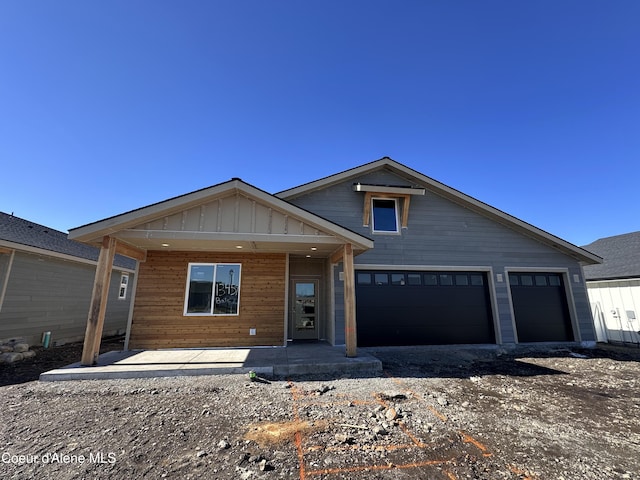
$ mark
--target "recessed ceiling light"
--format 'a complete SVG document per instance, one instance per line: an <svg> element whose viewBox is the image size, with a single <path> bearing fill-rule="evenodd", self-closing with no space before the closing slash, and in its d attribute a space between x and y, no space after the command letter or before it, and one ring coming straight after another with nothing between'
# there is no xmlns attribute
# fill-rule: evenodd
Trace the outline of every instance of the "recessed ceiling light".
<svg viewBox="0 0 640 480"><path fill-rule="evenodd" d="M168 247L171 245L167 243L162 243L161 246L164 247Z"/></svg>
<svg viewBox="0 0 640 480"><path fill-rule="evenodd" d="M242 245L236 245L236 247L234 248L241 249L244 247Z"/></svg>
<svg viewBox="0 0 640 480"><path fill-rule="evenodd" d="M317 247L311 247L312 252L313 251L316 251L317 249Z"/></svg>
<svg viewBox="0 0 640 480"><path fill-rule="evenodd" d="M306 255L306 258L311 258L311 255Z"/></svg>

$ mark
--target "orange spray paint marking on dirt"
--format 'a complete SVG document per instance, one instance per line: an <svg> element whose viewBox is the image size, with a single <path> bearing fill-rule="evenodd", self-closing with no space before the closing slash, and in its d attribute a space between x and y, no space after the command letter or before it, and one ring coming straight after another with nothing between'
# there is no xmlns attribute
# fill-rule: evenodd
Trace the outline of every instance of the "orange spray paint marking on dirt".
<svg viewBox="0 0 640 480"><path fill-rule="evenodd" d="M304 454L302 444L302 436L299 431L295 433L295 443L299 464L300 480L306 480L306 475L304 458ZM297 403L298 397L298 390L290 380L289 382L289 386L290 384L293 401L293 408L294 418L296 422L300 421Z"/></svg>
<svg viewBox="0 0 640 480"><path fill-rule="evenodd" d="M384 374L386 376L399 386L406 390L411 395L413 399L420 401L423 399L415 392L408 387L406 383L396 378L391 376L388 372L385 371Z"/></svg>
<svg viewBox="0 0 640 480"><path fill-rule="evenodd" d="M361 401L357 400L351 401L346 400L334 401L308 400L304 399L299 400L300 404L308 406L324 406L328 405L337 406L344 405L346 406L351 405L364 406L375 405L377 402L369 401Z"/></svg>
<svg viewBox="0 0 640 480"><path fill-rule="evenodd" d="M398 424L399 426L403 431L412 441L415 445L416 446L420 448L426 448L427 446L411 433L403 423L399 421Z"/></svg>
<svg viewBox="0 0 640 480"><path fill-rule="evenodd" d="M302 450L302 446L301 433L296 431L295 436L295 443L297 451L299 462L300 480L305 480L306 476L304 458L304 454Z"/></svg>
<svg viewBox="0 0 640 480"><path fill-rule="evenodd" d="M477 447L483 454L483 456L488 457L494 455L488 451L487 447L469 435L462 431L458 431L465 443L470 443Z"/></svg>
<svg viewBox="0 0 640 480"><path fill-rule="evenodd" d="M306 447L306 452L310 452L323 451L328 452L351 451L370 451L387 452L399 450L407 450L416 449L416 443L410 443L412 444L392 445L360 445L338 446L328 446L318 445ZM426 448L433 445L422 444L420 448Z"/></svg>
<svg viewBox="0 0 640 480"><path fill-rule="evenodd" d="M433 407L429 405L427 405L427 408L438 418L444 423L445 423L448 421L448 417L441 413Z"/></svg>
<svg viewBox="0 0 640 480"><path fill-rule="evenodd" d="M532 476L525 471L511 465L507 465L508 469L513 473L517 475L523 476L523 480L534 480L535 478L536 477Z"/></svg>
<svg viewBox="0 0 640 480"><path fill-rule="evenodd" d="M450 480L458 480L457 478L453 473L448 470L443 470L443 474L444 472Z"/></svg>
<svg viewBox="0 0 640 480"><path fill-rule="evenodd" d="M316 470L311 470L306 473L309 475L325 475L343 473L348 473L364 471L379 471L395 469L408 469L429 466L441 465L450 462L446 460L441 461L437 460L433 461L429 461L398 465L379 465L367 466L351 467Z"/></svg>
<svg viewBox="0 0 640 480"><path fill-rule="evenodd" d="M409 388L406 383L392 376L387 372L385 370L384 375L391 379L393 382L400 386L404 389L410 394L412 398L421 402L424 402L424 399L421 397L414 391ZM443 414L433 407L429 405L426 405L427 409L428 409L440 420L444 423L448 421L448 418Z"/></svg>
<svg viewBox="0 0 640 480"><path fill-rule="evenodd" d="M398 425L417 447L422 448L426 448L424 447L428 446L423 443L411 433L401 421L398 421ZM378 394L372 394L377 401L377 402L385 408L390 408L389 404L382 399Z"/></svg>

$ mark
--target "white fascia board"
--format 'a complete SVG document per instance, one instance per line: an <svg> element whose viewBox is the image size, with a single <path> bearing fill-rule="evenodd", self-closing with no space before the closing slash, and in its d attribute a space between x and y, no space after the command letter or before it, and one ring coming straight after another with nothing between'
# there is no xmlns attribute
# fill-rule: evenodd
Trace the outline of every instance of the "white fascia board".
<svg viewBox="0 0 640 480"><path fill-rule="evenodd" d="M241 192L249 198L252 198L283 213L304 221L318 229L335 236L360 248L365 250L373 248L373 241L358 234L309 212L248 184L239 179L233 179L227 182L151 205L70 230L67 238L87 243L99 243L104 236L117 234L137 225L182 211L212 200L217 197L234 191Z"/></svg>
<svg viewBox="0 0 640 480"><path fill-rule="evenodd" d="M471 209L498 219L508 226L516 227L516 229L525 232L534 238L575 257L579 260L585 261L590 264L602 263L603 259L596 255L575 245L504 212L457 190L396 162L388 163L391 167L428 185L437 193L445 194L444 196L461 203Z"/></svg>
<svg viewBox="0 0 640 480"><path fill-rule="evenodd" d="M316 215L284 200L245 184L253 190L249 193L257 199L272 205L283 213L294 216L296 218L305 222L318 229L366 250L372 248L374 244L373 240L367 238L330 221Z"/></svg>
<svg viewBox="0 0 640 480"><path fill-rule="evenodd" d="M197 205L220 194L233 189L239 180L232 180L218 185L193 192L143 207L96 222L69 230L68 238L86 243L95 242L101 242L102 237L115 233L138 224L146 222L156 218L173 214Z"/></svg>
<svg viewBox="0 0 640 480"><path fill-rule="evenodd" d="M332 175L283 191L276 193L275 196L286 200L292 198L339 183L380 168L388 164L390 159L383 158L379 160Z"/></svg>
<svg viewBox="0 0 640 480"><path fill-rule="evenodd" d="M280 198L289 199L324 188L385 167L418 184L426 185L429 190L461 205L495 220L511 228L574 257L579 261L583 261L587 264L595 264L602 263L602 258L590 252L489 205L459 191L389 158L385 157L379 160L281 192L275 195Z"/></svg>

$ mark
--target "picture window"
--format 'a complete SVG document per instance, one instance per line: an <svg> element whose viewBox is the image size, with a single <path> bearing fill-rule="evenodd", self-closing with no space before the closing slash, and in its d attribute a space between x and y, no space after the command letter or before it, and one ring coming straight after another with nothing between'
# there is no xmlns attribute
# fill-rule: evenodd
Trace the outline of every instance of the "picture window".
<svg viewBox="0 0 640 480"><path fill-rule="evenodd" d="M226 315L239 315L240 286L241 264L207 264L193 263L189 265L185 300L184 315L188 316L193 315L209 316Z"/></svg>

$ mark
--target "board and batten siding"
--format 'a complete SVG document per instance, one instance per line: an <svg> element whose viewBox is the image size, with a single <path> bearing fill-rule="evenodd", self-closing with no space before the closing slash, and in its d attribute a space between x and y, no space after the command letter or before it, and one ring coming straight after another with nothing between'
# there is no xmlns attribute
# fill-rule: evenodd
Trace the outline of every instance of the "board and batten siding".
<svg viewBox="0 0 640 480"><path fill-rule="evenodd" d="M23 338L30 344L41 344L42 332L51 331L51 345L58 345L83 339L85 332L96 267L90 264L70 261L48 256L16 251L10 271L4 300L0 313L0 339ZM130 293L123 299L118 299L118 295L122 273L114 267L110 284L103 336L123 334L126 330L130 301ZM129 282L133 281L133 273L129 273ZM4 279L4 274L0 279L0 284Z"/></svg>
<svg viewBox="0 0 640 480"><path fill-rule="evenodd" d="M171 252L149 251L145 262L140 263L129 348L133 349L248 346L282 346L284 342L286 254L235 254L200 252ZM200 316L184 316L185 294L189 263L238 263L242 264L238 315ZM250 335L250 329L256 329L256 335Z"/></svg>
<svg viewBox="0 0 640 480"><path fill-rule="evenodd" d="M370 226L363 226L364 193L353 191L353 183L423 187L384 169L288 200L292 203L374 240L374 248L356 257L355 265L367 265L445 267L481 267L492 276L494 302L501 343L512 343L516 339L509 298L509 284L506 269L563 270L566 275L565 281L570 287L573 298L569 300L578 328L575 340L594 341L595 337L582 269L577 260L553 248L428 190L424 196L411 196L408 227L399 234L373 234ZM335 270L336 342L340 341L339 334L344 328L341 281L337 278L342 266ZM502 282L498 281L497 274L502 274ZM574 275L578 276L578 282L574 282Z"/></svg>

